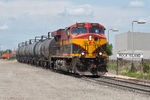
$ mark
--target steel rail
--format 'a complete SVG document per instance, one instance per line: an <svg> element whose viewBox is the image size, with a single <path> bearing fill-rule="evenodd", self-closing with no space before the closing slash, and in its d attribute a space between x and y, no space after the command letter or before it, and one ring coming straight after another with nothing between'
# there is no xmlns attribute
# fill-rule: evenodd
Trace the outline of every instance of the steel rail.
<svg viewBox="0 0 150 100"><path fill-rule="evenodd" d="M131 90L135 92L141 93L142 91L142 93L150 95L150 86L148 85L141 84L127 81L113 78L114 77L106 77L102 76L104 77L96 78L83 77L81 78L87 81L93 82L99 84L104 83L102 84L109 86L107 85L112 86L116 86L118 89L118 87L121 88L125 88L129 90Z"/></svg>
<svg viewBox="0 0 150 100"><path fill-rule="evenodd" d="M135 85L137 85L150 88L150 83L149 85L141 84L140 84L136 82L133 81L135 80L130 80L121 78L117 78L105 76L102 76L102 78L104 78L116 81L127 83ZM140 81L139 80L139 82L140 82ZM144 82L143 81L143 83L144 83Z"/></svg>

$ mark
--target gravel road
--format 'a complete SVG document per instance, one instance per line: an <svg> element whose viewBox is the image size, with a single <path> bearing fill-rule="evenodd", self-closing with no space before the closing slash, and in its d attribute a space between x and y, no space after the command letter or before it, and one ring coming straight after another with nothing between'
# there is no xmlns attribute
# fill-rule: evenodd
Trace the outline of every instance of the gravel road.
<svg viewBox="0 0 150 100"><path fill-rule="evenodd" d="M141 94L135 93L128 91L121 90L93 83L82 80L79 78L77 78L53 72L49 70L44 69L25 64L18 63L17 61L0 61L0 100L150 100L150 96L148 96Z"/></svg>

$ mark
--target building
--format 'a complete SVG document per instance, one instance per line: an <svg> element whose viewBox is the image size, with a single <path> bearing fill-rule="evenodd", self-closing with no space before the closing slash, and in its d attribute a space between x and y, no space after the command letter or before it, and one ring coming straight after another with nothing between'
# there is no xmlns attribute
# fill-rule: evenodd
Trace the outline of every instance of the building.
<svg viewBox="0 0 150 100"><path fill-rule="evenodd" d="M117 57L117 53L121 53L119 52L124 53L124 52L127 53L139 53L143 54L143 58L146 59L150 59L150 44L149 46L150 40L150 33L132 32L134 33L130 32L126 32L126 33L119 34L115 36L115 44L113 52L113 56L112 56L109 58L116 59Z"/></svg>

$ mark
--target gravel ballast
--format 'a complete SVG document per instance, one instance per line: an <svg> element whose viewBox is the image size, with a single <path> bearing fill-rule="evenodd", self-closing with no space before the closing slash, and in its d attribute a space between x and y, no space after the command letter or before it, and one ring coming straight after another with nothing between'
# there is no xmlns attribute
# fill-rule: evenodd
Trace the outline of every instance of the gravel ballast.
<svg viewBox="0 0 150 100"><path fill-rule="evenodd" d="M73 77L71 76L58 73L56 73L52 71L29 65L25 64L19 63L16 61L7 61L4 60L0 61L0 100L150 100L150 96L145 95L124 90L117 89L110 87L102 85L100 85L86 81L82 80L83 79Z"/></svg>

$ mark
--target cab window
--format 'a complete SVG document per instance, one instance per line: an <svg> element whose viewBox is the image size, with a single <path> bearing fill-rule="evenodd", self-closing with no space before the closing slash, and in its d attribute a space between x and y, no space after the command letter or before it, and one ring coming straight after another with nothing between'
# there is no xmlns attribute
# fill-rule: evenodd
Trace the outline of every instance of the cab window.
<svg viewBox="0 0 150 100"><path fill-rule="evenodd" d="M89 33L94 33L103 34L104 33L103 28L89 28Z"/></svg>
<svg viewBox="0 0 150 100"><path fill-rule="evenodd" d="M72 28L72 33L87 33L87 29L85 28Z"/></svg>

